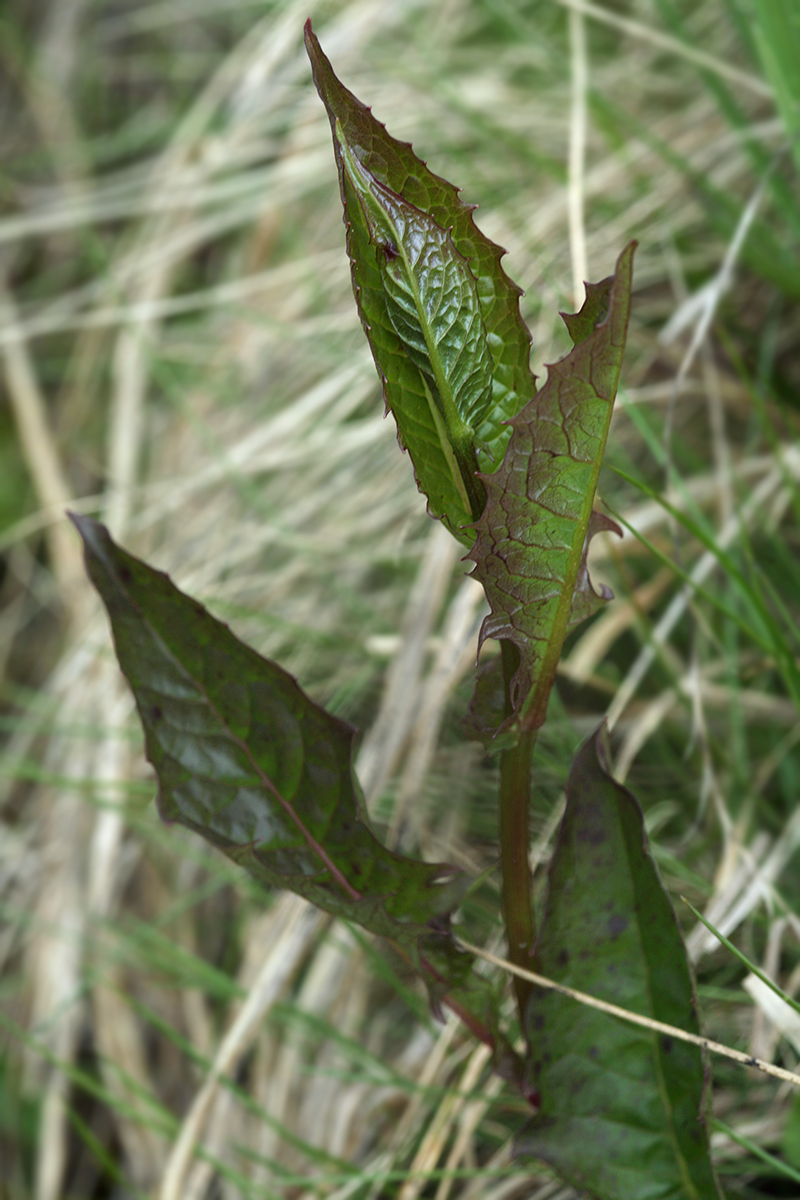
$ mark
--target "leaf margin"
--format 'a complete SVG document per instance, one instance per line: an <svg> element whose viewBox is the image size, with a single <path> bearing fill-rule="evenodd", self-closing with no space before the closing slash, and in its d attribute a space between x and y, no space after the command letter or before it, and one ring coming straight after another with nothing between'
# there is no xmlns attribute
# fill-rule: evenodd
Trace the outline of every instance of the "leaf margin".
<svg viewBox="0 0 800 1200"><path fill-rule="evenodd" d="M587 563L590 540L600 530L623 534L617 523L594 506L623 356L630 313L634 240L619 255L614 274L597 284L586 284L586 300L577 314L561 314L573 341L573 350L548 368L547 380L535 397L509 422L512 432L502 465L491 475L481 475L488 499L482 516L474 525L476 539L466 558L474 563L472 574L483 584L491 610L480 630L479 649L488 636L514 644L520 661L510 685L513 711L498 728L486 732L496 749L543 724L565 637L576 625L594 613L611 594L609 589L593 590ZM586 432L588 405L593 405L597 433ZM574 444L585 443L582 460L574 457ZM596 360L605 364L603 372L596 368ZM538 498L547 491L548 505ZM534 534L542 539L541 545L531 540ZM556 551L562 560L553 567ZM579 395L569 403L571 390Z"/></svg>
<svg viewBox="0 0 800 1200"><path fill-rule="evenodd" d="M710 1065L705 1047L669 1038L581 1004L555 990L533 989L526 1014L530 1045L526 1066L527 1087L538 1091L542 1107L518 1138L517 1152L547 1161L569 1184L600 1200L722 1200L711 1158L708 1131L710 1111ZM693 976L675 911L660 879L647 839L642 811L635 796L610 774L606 747L607 732L605 723L580 746L567 783L567 804L548 872L548 892L532 968L556 984L579 988L597 998L699 1035L698 1006ZM624 1058L616 1043L627 1041L654 1054L655 1092L660 1096L673 1124L661 1141L677 1158L677 1174L667 1191L656 1190L642 1147L633 1156L643 1182L641 1190L630 1179L623 1190L618 1174L622 1144L600 1143L600 1117L614 1111L615 1068ZM642 971L654 1011L642 1012L641 996L622 995L618 948L605 976L597 959L599 949L629 935L623 914L605 899L606 893L587 895L586 865L595 859L593 870L606 880L611 875L603 859L610 830L612 841L620 839L641 878L634 908L637 923L649 933L642 941L646 963ZM572 1043L585 1044L588 1029L593 1044L583 1058L603 1078L595 1109L580 1115L580 1088L588 1076ZM636 1137L645 1127L647 1094L642 1080L634 1099L639 1121L631 1121L623 1136ZM669 944L669 961L679 958L684 978L678 981L674 968L667 970ZM570 1143L572 1110L577 1107L578 1126ZM679 1091L686 1081L687 1068L695 1072L682 1097ZM590 1172L592 1148L590 1129L598 1147ZM547 1030L554 1018L557 1032Z"/></svg>
<svg viewBox="0 0 800 1200"><path fill-rule="evenodd" d="M536 393L536 382L530 368L531 335L520 314L519 299L524 294L502 269L501 260L506 252L483 234L472 217L476 206L463 203L455 186L433 173L408 144L392 137L367 107L342 84L322 50L309 18L305 27L305 41L315 84L330 119L343 207L354 294L383 387L386 410L395 417L400 445L411 454L417 485L427 498L430 515L443 520L450 532L468 549L475 537L468 527L481 509L467 511L455 488L443 487L437 476L450 474L450 465L434 443L440 437L427 413L428 404L419 385L393 398L391 374L401 353L395 334L381 310L379 272L365 251L364 240L352 218L354 198L337 148L336 121L352 150L380 182L425 213L451 235L455 247L466 260L475 279L492 361L492 402L475 438L478 469L490 473L500 465L510 433L505 424ZM476 484L470 480L466 489L471 492Z"/></svg>

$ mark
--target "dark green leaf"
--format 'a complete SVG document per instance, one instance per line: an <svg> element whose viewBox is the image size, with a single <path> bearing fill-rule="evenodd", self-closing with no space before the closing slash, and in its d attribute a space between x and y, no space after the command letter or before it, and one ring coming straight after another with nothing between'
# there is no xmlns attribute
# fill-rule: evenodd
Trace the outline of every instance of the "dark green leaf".
<svg viewBox="0 0 800 1200"><path fill-rule="evenodd" d="M469 739L487 744L492 743L492 749L498 749L496 732L506 717L506 696L502 662L500 654L489 658L485 657L477 670L472 697L467 715L462 723L463 731Z"/></svg>
<svg viewBox="0 0 800 1200"><path fill-rule="evenodd" d="M313 702L286 671L256 653L161 573L116 546L104 526L86 517L72 517L83 539L87 570L109 613L118 660L133 691L146 739L146 751L159 779L158 807L163 820L176 821L203 836L266 886L290 889L328 912L392 940L424 978L435 1006L446 1000L483 1040L494 1043L498 1068L513 1076L516 1062L497 1030L499 1002L487 981L473 972L473 957L457 948L449 921L469 882L455 867L405 858L386 849L372 833L352 764L354 729Z"/></svg>
<svg viewBox="0 0 800 1200"><path fill-rule="evenodd" d="M477 537L469 556L476 563L474 574L483 583L492 611L483 624L481 636L509 640L517 646L521 663L511 686L514 714L505 725L535 728L542 725L565 635L577 624L596 610L607 595L593 592L585 562L590 538L600 529L619 529L609 518L592 510L617 388L627 330L635 243L631 243L619 258L614 276L588 288L585 303L578 314L563 317L575 347L564 359L549 368L547 382L536 397L511 421L512 435L501 468L493 474L482 477L487 490L486 509L476 525Z"/></svg>
<svg viewBox="0 0 800 1200"><path fill-rule="evenodd" d="M351 763L355 730L314 703L287 672L246 646L196 602L177 589L167 577L119 548L102 525L85 517L73 517L84 541L87 569L108 610L120 665L132 688L145 733L147 755L159 778L158 808L163 820L179 822L211 841L265 885L293 889L329 912L354 920L372 931L404 941L444 922L462 894L464 882L456 868L402 858L383 847L371 831Z"/></svg>
<svg viewBox="0 0 800 1200"><path fill-rule="evenodd" d="M795 1169L800 1170L800 1092L796 1092L795 1096L788 1114L781 1141L781 1150L789 1164Z"/></svg>
<svg viewBox="0 0 800 1200"><path fill-rule="evenodd" d="M474 477L476 468L491 473L500 463L510 433L504 424L535 394L535 383L529 367L530 336L518 312L520 291L499 266L503 251L480 232L454 186L432 173L407 144L396 141L357 98L340 83L307 23L306 42L317 89L327 109L333 131L356 301L383 384L386 403L396 420L401 443L410 453L419 487L428 497L429 507L465 545L472 545L473 534L465 529L482 510L484 496Z"/></svg>
<svg viewBox="0 0 800 1200"><path fill-rule="evenodd" d="M700 1047L627 1023L553 992L534 989L526 1014L531 1050L529 1085L541 1095L541 1110L524 1132L519 1149L550 1163L567 1182L599 1200L717 1200L720 1196L710 1159L707 1126L707 1069ZM649 851L641 810L634 796L607 774L600 732L580 748L567 785L567 804L549 874L548 897L535 955L535 970L553 980L697 1035L699 1030L693 982L677 921Z"/></svg>

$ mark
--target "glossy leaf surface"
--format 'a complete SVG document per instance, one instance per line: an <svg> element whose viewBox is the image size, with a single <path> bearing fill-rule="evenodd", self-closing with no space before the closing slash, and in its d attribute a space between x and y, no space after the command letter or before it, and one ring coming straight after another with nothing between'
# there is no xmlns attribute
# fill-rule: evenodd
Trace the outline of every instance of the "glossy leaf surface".
<svg viewBox="0 0 800 1200"><path fill-rule="evenodd" d="M72 517L83 539L87 569L109 612L119 662L132 688L146 737L146 751L159 779L158 807L163 820L182 823L216 845L263 884L292 889L330 913L347 918L409 947L423 932L447 930L448 916L464 891L457 868L403 858L386 849L371 832L351 762L355 730L313 702L289 674L238 640L231 631L159 572L119 548L102 525L86 517Z"/></svg>
<svg viewBox="0 0 800 1200"><path fill-rule="evenodd" d="M450 233L442 229L430 215L416 208L381 183L353 156L337 121L335 130L344 172L355 191L372 241L382 279L387 313L409 359L428 380L452 441L471 441L491 402L492 365L475 282L466 260L454 246Z"/></svg>
<svg viewBox="0 0 800 1200"><path fill-rule="evenodd" d="M338 81L308 22L305 39L316 85L331 121L357 306L384 386L385 401L396 420L400 442L410 452L418 485L428 498L429 508L467 546L475 539L468 526L482 510L484 495L474 476L476 468L489 473L500 464L510 431L503 424L535 394L535 383L529 367L530 336L519 314L520 289L508 279L499 263L504 252L480 232L454 186L430 172L409 146L391 137L365 106Z"/></svg>
<svg viewBox="0 0 800 1200"><path fill-rule="evenodd" d="M529 1085L539 1092L542 1107L521 1137L519 1149L549 1162L566 1182L600 1200L719 1200L720 1194L711 1165L707 1129L707 1071L700 1048L624 1022L554 992L534 989L526 1014L530 1042ZM567 804L549 874L548 896L535 955L535 970L558 982L695 1034L699 1032L695 998L687 956L677 922L649 851L641 810L633 795L607 773L600 732L582 746L574 762L567 787Z"/></svg>
<svg viewBox="0 0 800 1200"><path fill-rule="evenodd" d="M474 573L484 586L491 610L482 627L481 640L490 637L511 641L518 649L520 665L512 684L513 715L505 725L535 728L542 724L566 633L598 608L608 593L596 594L590 583L586 561L589 540L597 530L619 528L593 507L619 377L629 318L634 242L619 257L615 275L595 285L588 284L585 303L578 314L563 316L574 345L566 357L549 368L547 381L536 397L511 421L512 435L500 470L483 477L487 492L486 509L476 525L477 537L469 556L476 563Z"/></svg>
<svg viewBox="0 0 800 1200"><path fill-rule="evenodd" d="M255 652L162 574L118 547L100 522L72 515L83 540L87 570L109 613L119 663L132 689L145 734L147 756L158 774L158 808L163 819L180 823L206 838L265 886L291 889L326 911L391 940L424 980L435 1012L445 1003L495 1052L495 1069L520 1084L521 1065L499 1030L500 1001L492 984L473 970L474 958L457 946L449 921L469 882L456 867L419 861L395 854L382 845L371 831L352 763L354 728L314 703L285 670Z"/></svg>

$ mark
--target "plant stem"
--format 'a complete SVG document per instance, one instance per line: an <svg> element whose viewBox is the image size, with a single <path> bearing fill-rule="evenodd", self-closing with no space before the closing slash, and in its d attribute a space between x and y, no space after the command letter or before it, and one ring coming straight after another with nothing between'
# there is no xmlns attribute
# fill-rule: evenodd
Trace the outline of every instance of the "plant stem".
<svg viewBox="0 0 800 1200"><path fill-rule="evenodd" d="M501 753L500 802L500 846L504 916L507 936L509 960L519 966L531 970L535 933L531 894L531 877L529 861L530 832L531 764L537 729L523 731L517 745ZM510 684L519 662L518 652L512 643L503 640L501 647L506 697L507 716L511 714ZM524 1028L527 1003L532 987L529 981L515 977L514 984L521 1024Z"/></svg>

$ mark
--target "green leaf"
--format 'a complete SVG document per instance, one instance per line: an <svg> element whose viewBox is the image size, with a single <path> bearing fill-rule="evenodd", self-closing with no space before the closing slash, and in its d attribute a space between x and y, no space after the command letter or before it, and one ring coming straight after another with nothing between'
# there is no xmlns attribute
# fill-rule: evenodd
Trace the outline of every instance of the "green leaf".
<svg viewBox="0 0 800 1200"><path fill-rule="evenodd" d="M483 583L491 609L480 636L509 640L518 648L520 665L512 681L511 697L514 711L501 728L537 729L543 722L565 636L578 623L593 613L611 593L593 591L586 564L588 544L595 531L619 528L608 517L592 510L615 398L627 332L635 242L621 253L614 276L586 287L586 301L578 314L563 316L574 345L569 355L549 368L547 381L541 391L511 422L512 434L501 468L492 475L483 476L488 504L476 525L477 539L468 557L475 561L474 575Z"/></svg>
<svg viewBox="0 0 800 1200"><path fill-rule="evenodd" d="M450 233L439 226L430 215L418 209L380 183L352 153L342 133L341 122L336 121L335 132L345 173L358 198L382 277L388 316L409 358L428 379L452 441L469 443L491 404L492 366L475 282L466 259L455 248Z"/></svg>
<svg viewBox="0 0 800 1200"><path fill-rule="evenodd" d="M104 526L88 517L71 516L83 540L86 568L109 613L117 656L134 695L145 734L146 753L158 776L158 809L164 821L175 821L200 834L266 886L291 889L324 910L392 940L425 980L435 1009L445 1000L483 1040L495 1046L497 1069L518 1080L518 1063L497 1029L500 1002L488 981L473 972L473 958L458 947L450 929L451 915L470 883L456 867L404 858L383 847L372 832L352 763L355 729L314 703L287 672L237 639L231 631L158 571L116 546Z"/></svg>
<svg viewBox="0 0 800 1200"><path fill-rule="evenodd" d="M481 512L485 496L475 477L476 468L488 474L499 466L510 434L505 423L536 393L529 365L530 335L519 314L520 289L507 278L499 262L504 252L481 233L454 186L432 173L408 145L392 138L367 108L340 83L307 22L306 42L316 86L331 121L356 301L383 386L386 405L396 419L400 444L410 452L419 489L428 497L429 509L467 546L475 539L468 526Z"/></svg>
<svg viewBox="0 0 800 1200"><path fill-rule="evenodd" d="M266 886L290 888L329 912L355 921L372 931L407 942L431 926L440 927L462 895L464 882L456 868L403 858L384 848L371 831L352 764L354 729L313 702L289 674L238 640L227 628L159 572L119 548L102 525L86 517L72 517L84 541L87 570L109 611L118 659L134 693L146 740L146 751L159 780L158 807L163 820L176 821L203 835Z"/></svg>
<svg viewBox="0 0 800 1200"><path fill-rule="evenodd" d="M551 1164L566 1182L600 1200L719 1200L720 1193L711 1164L707 1129L707 1068L700 1047L616 1019L554 992L534 989L526 1015L531 1050L529 1084L541 1097L540 1111L523 1133L519 1149ZM553 980L692 1033L699 1034L696 1002L687 956L674 912L662 885L649 850L641 810L634 796L609 776L600 731L585 743L575 759L568 782L566 808L549 873L548 897L535 954L535 970Z"/></svg>
<svg viewBox="0 0 800 1200"><path fill-rule="evenodd" d="M781 1150L791 1167L800 1170L800 1092L796 1092L795 1096L788 1114L781 1139Z"/></svg>

